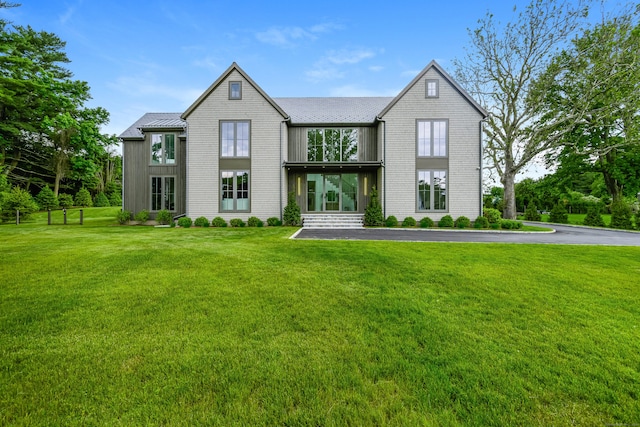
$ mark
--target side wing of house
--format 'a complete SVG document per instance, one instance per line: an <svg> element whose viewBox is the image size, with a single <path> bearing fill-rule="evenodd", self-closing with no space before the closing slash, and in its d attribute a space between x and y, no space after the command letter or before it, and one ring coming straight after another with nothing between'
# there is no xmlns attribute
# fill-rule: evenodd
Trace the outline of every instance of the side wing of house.
<svg viewBox="0 0 640 427"><path fill-rule="evenodd" d="M180 113L147 113L120 135L123 146L123 209L130 211L134 215L143 210L149 210L153 219L159 210L168 209L172 215L185 213L186 179L186 143L184 129L185 124L179 117Z"/></svg>
<svg viewBox="0 0 640 427"><path fill-rule="evenodd" d="M263 219L281 216L282 207L286 200L282 163L287 144L286 113L234 62L202 95L181 117L187 122L187 196L186 214L193 218L204 216L210 220L218 215L228 221L233 218L247 219L253 215Z"/></svg>
<svg viewBox="0 0 640 427"><path fill-rule="evenodd" d="M448 214L456 218L463 215L473 219L481 214L482 172L481 121L487 114L436 62L431 62L380 114L383 138L381 142L385 167L382 182L383 204L386 216L393 215L401 220L409 215L417 219L427 216L436 221Z"/></svg>

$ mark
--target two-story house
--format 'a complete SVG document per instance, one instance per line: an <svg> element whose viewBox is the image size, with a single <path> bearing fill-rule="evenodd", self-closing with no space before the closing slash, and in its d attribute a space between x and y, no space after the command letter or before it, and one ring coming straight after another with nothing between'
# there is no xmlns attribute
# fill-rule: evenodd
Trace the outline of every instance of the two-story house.
<svg viewBox="0 0 640 427"><path fill-rule="evenodd" d="M443 215L475 217L481 214L482 190L482 122L487 113L433 60L395 97L270 98L235 62L183 113L147 113L120 135L123 146L123 208L134 213L147 208L153 216L161 208L192 217L257 218L281 217L288 193L293 192L303 214L326 213L363 213L370 199L372 187L376 187L386 216L440 219Z"/></svg>

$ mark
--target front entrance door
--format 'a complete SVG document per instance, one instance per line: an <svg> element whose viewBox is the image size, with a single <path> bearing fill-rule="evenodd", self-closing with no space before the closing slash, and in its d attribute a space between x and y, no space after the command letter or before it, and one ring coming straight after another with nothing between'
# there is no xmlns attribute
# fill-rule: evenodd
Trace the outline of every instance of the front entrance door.
<svg viewBox="0 0 640 427"><path fill-rule="evenodd" d="M307 212L357 212L358 182L358 174L307 174Z"/></svg>

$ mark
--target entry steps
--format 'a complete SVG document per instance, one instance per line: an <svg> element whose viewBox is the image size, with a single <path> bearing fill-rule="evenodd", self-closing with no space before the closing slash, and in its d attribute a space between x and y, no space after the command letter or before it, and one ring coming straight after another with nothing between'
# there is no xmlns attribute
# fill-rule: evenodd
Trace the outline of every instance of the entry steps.
<svg viewBox="0 0 640 427"><path fill-rule="evenodd" d="M306 228L331 228L336 229L359 228L364 228L364 215L360 214L304 214L301 216L303 227Z"/></svg>

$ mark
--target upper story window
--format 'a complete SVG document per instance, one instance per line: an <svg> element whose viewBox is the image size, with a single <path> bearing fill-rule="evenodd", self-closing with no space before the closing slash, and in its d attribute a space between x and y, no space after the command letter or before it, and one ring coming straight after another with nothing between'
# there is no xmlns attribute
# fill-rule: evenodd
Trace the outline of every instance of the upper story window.
<svg viewBox="0 0 640 427"><path fill-rule="evenodd" d="M175 155L175 134L151 134L151 164L175 164L176 160Z"/></svg>
<svg viewBox="0 0 640 427"><path fill-rule="evenodd" d="M439 96L439 83L437 79L427 79L426 82L426 98L438 98Z"/></svg>
<svg viewBox="0 0 640 427"><path fill-rule="evenodd" d="M242 99L242 82L238 81L231 81L233 82L229 82L229 99L232 100L237 100Z"/></svg>
<svg viewBox="0 0 640 427"><path fill-rule="evenodd" d="M223 121L221 124L221 157L250 157L250 121Z"/></svg>
<svg viewBox="0 0 640 427"><path fill-rule="evenodd" d="M358 129L308 129L307 134L307 161L347 162L358 161Z"/></svg>
<svg viewBox="0 0 640 427"><path fill-rule="evenodd" d="M448 120L417 120L417 153L418 157L447 157L448 126Z"/></svg>

